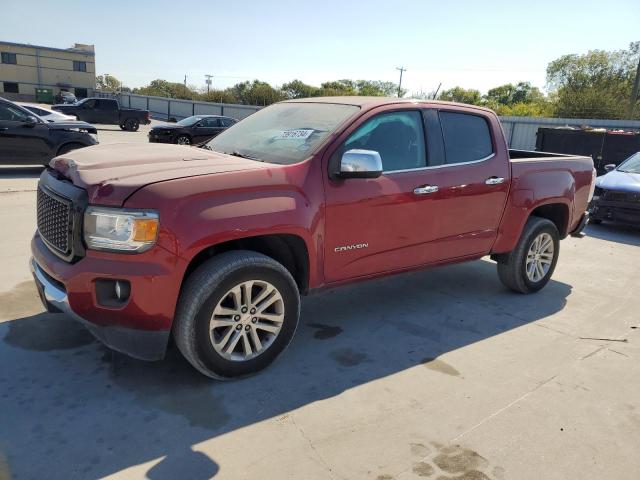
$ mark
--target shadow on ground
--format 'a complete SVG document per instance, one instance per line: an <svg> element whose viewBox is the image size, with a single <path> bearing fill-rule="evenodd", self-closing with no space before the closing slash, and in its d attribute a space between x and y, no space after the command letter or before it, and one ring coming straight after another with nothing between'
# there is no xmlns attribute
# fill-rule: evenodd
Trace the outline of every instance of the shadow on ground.
<svg viewBox="0 0 640 480"><path fill-rule="evenodd" d="M605 222L601 224L588 224L584 231L586 235L603 240L635 246L640 246L640 226L631 226Z"/></svg>
<svg viewBox="0 0 640 480"><path fill-rule="evenodd" d="M5 453L13 478L98 478L165 456L147 472L148 479L211 478L220 468L213 459L191 449L194 444L339 394L353 387L411 368L440 355L549 316L563 308L572 287L554 280L537 295L523 296L506 291L497 281L494 264L484 260L365 283L304 298L300 327L289 350L269 369L251 378L227 383L212 382L194 371L173 347L164 362L145 363L108 351L89 337L81 326L61 315L36 314L0 323L0 336L5 342L0 348L0 414L3 418L0 433L0 454ZM33 302L38 302L34 289Z"/></svg>
<svg viewBox="0 0 640 480"><path fill-rule="evenodd" d="M39 178L44 168L42 165L17 165L15 166L4 166L0 167L0 179L14 179L35 178Z"/></svg>

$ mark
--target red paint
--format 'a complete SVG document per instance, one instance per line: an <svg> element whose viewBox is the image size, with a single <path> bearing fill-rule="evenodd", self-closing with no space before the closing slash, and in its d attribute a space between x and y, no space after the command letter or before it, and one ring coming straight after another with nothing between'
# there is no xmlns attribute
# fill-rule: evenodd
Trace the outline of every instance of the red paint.
<svg viewBox="0 0 640 480"><path fill-rule="evenodd" d="M86 257L72 265L57 259L36 238L31 246L37 261L49 274L66 285L72 308L80 315L99 325L117 325L148 330L169 330L184 275L190 261L202 250L229 240L277 233L296 235L304 241L309 255L309 288L316 289L420 267L477 258L492 253L503 253L512 250L529 215L538 206L552 203L566 206L567 217L562 236L576 228L586 208L592 176L592 159L585 157L556 157L510 161L503 132L493 111L455 104L355 98L347 101L360 102L361 110L326 141L325 145L305 162L286 166L262 163L197 149L166 145L104 145L82 149L55 160L53 166L89 192L90 203L159 210L161 227L157 246L144 253L133 255L88 251ZM408 109L446 108L486 116L492 130L495 156L485 162L386 174L377 179L330 180L328 173L329 158L340 142L369 117L381 111ZM132 281L131 301L122 309L109 309L96 305L92 286L96 278L117 278ZM436 194L415 197L412 189L427 184L440 186ZM335 253L336 247L367 242L368 247ZM484 180L494 175L507 180L501 185L486 185Z"/></svg>

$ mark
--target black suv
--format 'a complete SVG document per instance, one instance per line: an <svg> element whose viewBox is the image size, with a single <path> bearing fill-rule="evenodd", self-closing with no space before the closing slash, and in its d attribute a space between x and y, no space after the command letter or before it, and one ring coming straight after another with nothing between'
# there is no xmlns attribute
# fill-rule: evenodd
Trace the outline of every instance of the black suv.
<svg viewBox="0 0 640 480"><path fill-rule="evenodd" d="M237 120L229 117L213 115L195 115L184 119L174 124L169 124L154 126L148 134L149 142L156 143L171 143L185 145L189 145L202 143L214 137L231 126L238 122Z"/></svg>
<svg viewBox="0 0 640 480"><path fill-rule="evenodd" d="M28 110L6 99L0 98L0 164L40 164L45 165L54 157L78 148L94 145L98 143L96 136L97 131L95 127L85 122L74 121L51 123L43 120Z"/></svg>

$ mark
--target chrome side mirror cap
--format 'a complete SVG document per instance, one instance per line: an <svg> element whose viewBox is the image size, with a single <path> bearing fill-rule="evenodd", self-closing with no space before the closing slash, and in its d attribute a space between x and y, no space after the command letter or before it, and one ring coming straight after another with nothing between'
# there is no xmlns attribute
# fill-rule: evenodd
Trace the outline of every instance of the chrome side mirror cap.
<svg viewBox="0 0 640 480"><path fill-rule="evenodd" d="M609 172L615 170L616 166L615 164L608 164L604 166L605 171Z"/></svg>
<svg viewBox="0 0 640 480"><path fill-rule="evenodd" d="M358 149L347 150L343 155L341 159L340 170L338 174L339 178L377 178L381 176L383 170L381 157L378 151Z"/></svg>

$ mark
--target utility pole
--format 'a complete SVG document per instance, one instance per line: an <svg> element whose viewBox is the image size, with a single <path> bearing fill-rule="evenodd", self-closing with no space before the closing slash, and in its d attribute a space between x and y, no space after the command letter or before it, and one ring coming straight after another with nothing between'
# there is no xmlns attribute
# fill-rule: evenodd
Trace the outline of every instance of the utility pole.
<svg viewBox="0 0 640 480"><path fill-rule="evenodd" d="M210 84L211 86L212 82L213 75L207 74L205 74L205 82L207 86L207 93L209 93L210 89Z"/></svg>
<svg viewBox="0 0 640 480"><path fill-rule="evenodd" d="M640 84L640 57L638 63L636 74L629 105L628 112L628 118L633 119L635 105L637 101L638 97L639 90Z"/></svg>
<svg viewBox="0 0 640 480"><path fill-rule="evenodd" d="M442 84L442 82L440 82L433 96L434 101L436 99Z"/></svg>
<svg viewBox="0 0 640 480"><path fill-rule="evenodd" d="M402 97L401 96L402 79L403 73L403 72L407 70L403 67L395 67L397 68L395 69L400 71L400 76L398 88L398 98Z"/></svg>
<svg viewBox="0 0 640 480"><path fill-rule="evenodd" d="M184 86L186 90L187 84L187 76L185 73L184 80Z"/></svg>

